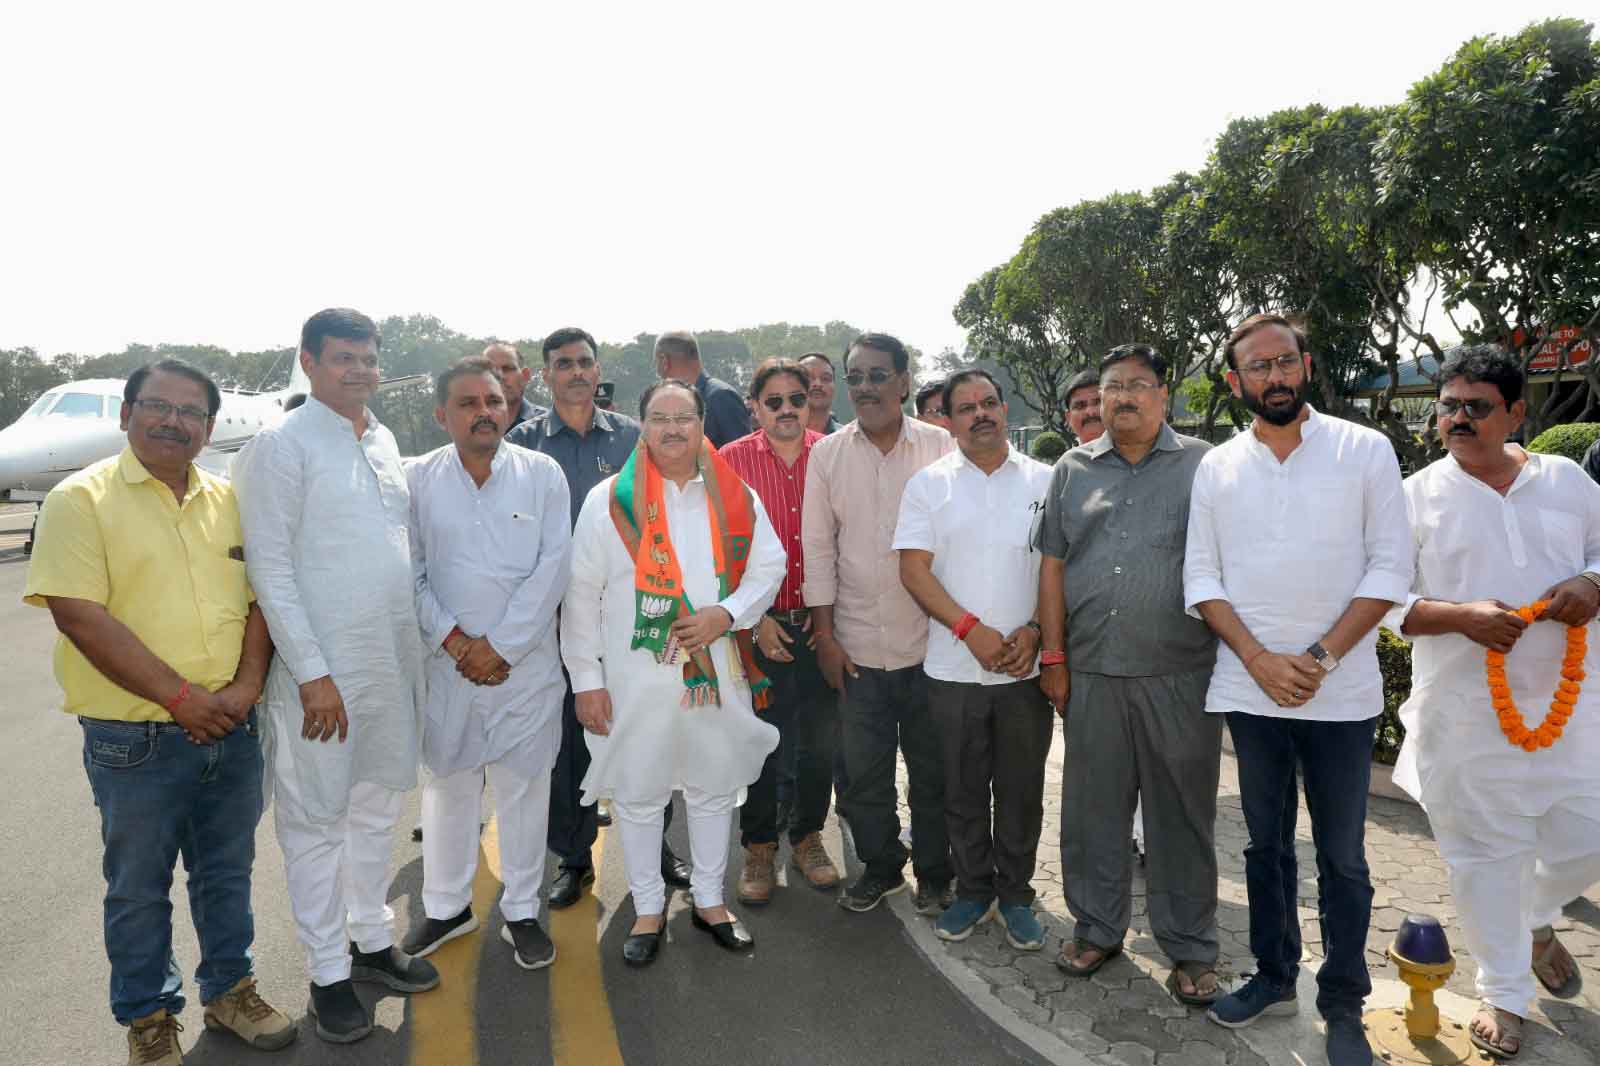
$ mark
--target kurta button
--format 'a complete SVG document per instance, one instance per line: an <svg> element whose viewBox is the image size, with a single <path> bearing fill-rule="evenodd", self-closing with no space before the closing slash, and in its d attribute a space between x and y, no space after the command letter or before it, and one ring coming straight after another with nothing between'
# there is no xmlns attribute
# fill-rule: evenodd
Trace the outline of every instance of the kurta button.
<svg viewBox="0 0 1600 1066"><path fill-rule="evenodd" d="M1113 568L1113 573L1119 575L1123 572L1123 568L1120 566L1118 566Z"/></svg>
<svg viewBox="0 0 1600 1066"><path fill-rule="evenodd" d="M1120 534L1120 539L1127 539L1128 533L1125 531Z"/></svg>
<svg viewBox="0 0 1600 1066"><path fill-rule="evenodd" d="M1135 501L1131 498L1126 498L1124 502L1127 505L1132 505Z"/></svg>
<svg viewBox="0 0 1600 1066"><path fill-rule="evenodd" d="M1117 616L1119 610L1114 608L1109 611L1111 616Z"/></svg>

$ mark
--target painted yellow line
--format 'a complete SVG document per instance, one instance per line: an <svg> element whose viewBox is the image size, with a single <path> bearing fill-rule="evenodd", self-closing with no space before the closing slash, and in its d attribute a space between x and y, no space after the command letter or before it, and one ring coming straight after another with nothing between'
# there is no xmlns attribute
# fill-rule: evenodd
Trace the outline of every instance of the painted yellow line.
<svg viewBox="0 0 1600 1066"><path fill-rule="evenodd" d="M433 991L412 997L410 1003L410 1066L474 1066L478 1061L476 1042L476 1010L479 963L485 940L481 926L479 931L445 944L428 959L438 968L441 984ZM499 889L498 820L492 818L481 834L479 863L472 890L471 908L485 927Z"/></svg>
<svg viewBox="0 0 1600 1066"><path fill-rule="evenodd" d="M586 891L577 903L562 910L549 912L549 931L557 950L557 961L550 969L550 1004L552 1055L555 1066L623 1066L623 1059L604 983L599 951L599 903L592 891ZM597 888L608 833L602 827L593 849Z"/></svg>

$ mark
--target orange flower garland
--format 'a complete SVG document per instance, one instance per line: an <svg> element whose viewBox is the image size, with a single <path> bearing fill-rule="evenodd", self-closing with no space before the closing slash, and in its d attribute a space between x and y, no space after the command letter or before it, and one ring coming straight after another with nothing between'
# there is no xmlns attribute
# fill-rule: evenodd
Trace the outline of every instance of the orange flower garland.
<svg viewBox="0 0 1600 1066"><path fill-rule="evenodd" d="M1505 653L1490 650L1486 654L1486 676L1492 701L1502 731L1509 743L1528 752L1550 747L1560 736L1575 707L1585 674L1582 668L1586 655L1586 627L1572 625L1568 630L1560 680L1554 693L1549 713L1537 728L1529 730L1515 704L1504 669ZM1514 612L1530 624L1540 618L1548 605L1548 601L1537 601Z"/></svg>

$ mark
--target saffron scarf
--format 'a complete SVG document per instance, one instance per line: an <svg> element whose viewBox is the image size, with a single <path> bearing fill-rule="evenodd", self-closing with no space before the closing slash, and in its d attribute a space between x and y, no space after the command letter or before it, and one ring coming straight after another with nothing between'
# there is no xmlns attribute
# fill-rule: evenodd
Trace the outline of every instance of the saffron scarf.
<svg viewBox="0 0 1600 1066"><path fill-rule="evenodd" d="M642 438L612 483L609 504L610 517L628 553L635 561L636 613L630 648L650 650L657 662L675 662L680 648L670 630L674 620L695 613L683 585L682 569L667 524L663 479ZM755 512L750 489L703 439L699 467L705 486L719 601L739 587L747 564L754 531ZM683 666L684 693L683 706L721 704L718 676L707 646L686 659ZM756 709L766 708L770 701L770 682L755 663L752 633L747 628L732 633Z"/></svg>

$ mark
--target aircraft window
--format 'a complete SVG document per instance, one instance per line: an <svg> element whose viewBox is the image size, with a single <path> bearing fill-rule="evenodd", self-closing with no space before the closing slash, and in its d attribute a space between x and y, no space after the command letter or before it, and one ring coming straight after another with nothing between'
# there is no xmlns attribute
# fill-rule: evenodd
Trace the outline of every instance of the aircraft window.
<svg viewBox="0 0 1600 1066"><path fill-rule="evenodd" d="M51 414L81 418L85 417L94 418L100 417L102 408L101 397L93 394L68 393L63 395L60 400L52 410Z"/></svg>
<svg viewBox="0 0 1600 1066"><path fill-rule="evenodd" d="M35 401L25 413L23 417L35 416L43 414L48 407L57 399L59 394L47 393Z"/></svg>

